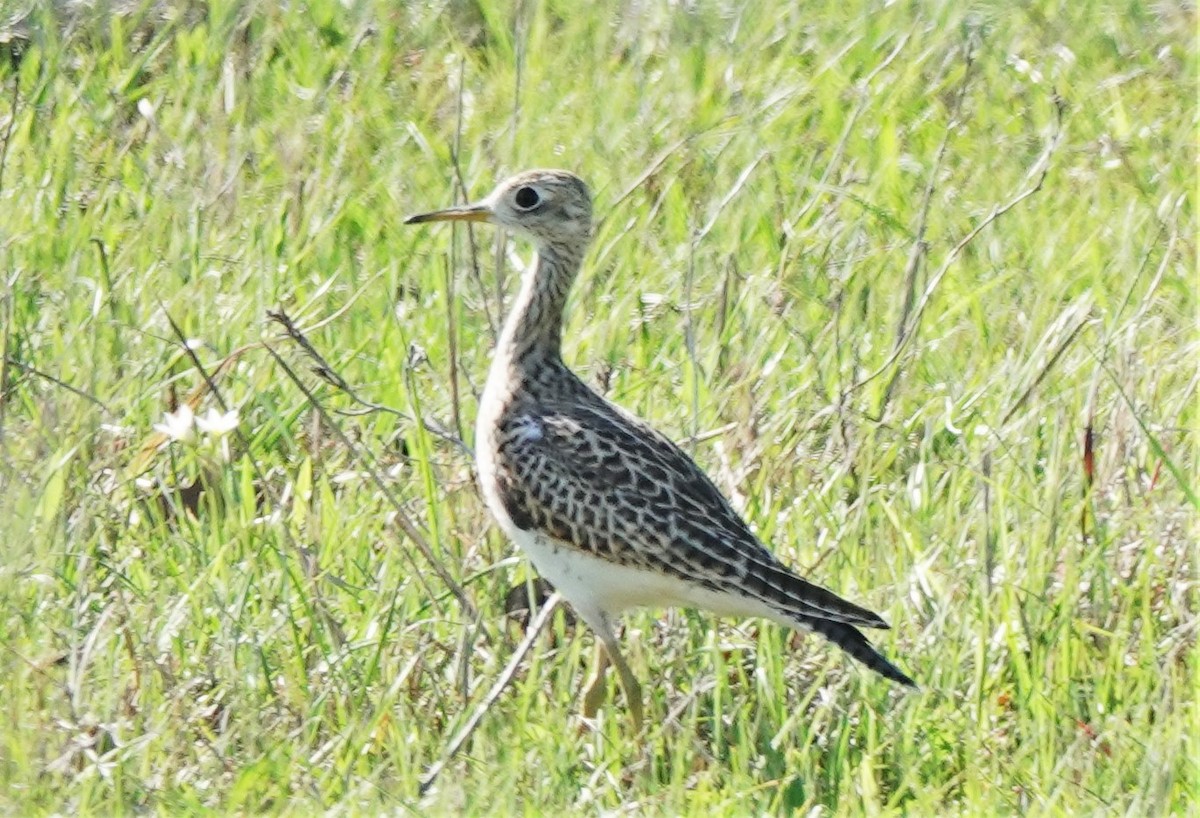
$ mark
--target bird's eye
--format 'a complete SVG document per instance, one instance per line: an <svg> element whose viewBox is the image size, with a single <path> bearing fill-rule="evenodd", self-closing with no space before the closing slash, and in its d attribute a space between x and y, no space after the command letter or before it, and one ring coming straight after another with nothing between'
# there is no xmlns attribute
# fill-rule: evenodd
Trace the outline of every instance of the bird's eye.
<svg viewBox="0 0 1200 818"><path fill-rule="evenodd" d="M536 190L531 187L526 186L518 189L515 195L515 202L518 207L524 210L529 210L537 206L540 202L540 198Z"/></svg>

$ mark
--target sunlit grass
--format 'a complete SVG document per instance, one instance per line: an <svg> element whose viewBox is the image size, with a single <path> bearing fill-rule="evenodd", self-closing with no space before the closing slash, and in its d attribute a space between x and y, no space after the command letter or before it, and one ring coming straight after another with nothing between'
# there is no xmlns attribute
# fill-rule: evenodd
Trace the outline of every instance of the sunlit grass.
<svg viewBox="0 0 1200 818"><path fill-rule="evenodd" d="M153 10L117 18L30 16L20 57L0 68L0 345L0 694L0 808L7 812L373 811L403 806L472 814L616 811L743 815L823 808L845 814L1184 814L1196 809L1196 702L1196 51L1194 10L1165 5L1054 4L964 12L958 4L661 7L640 3L606 11L561 3L447 5L313 2L289 12L268 4L201 3L166 23ZM579 729L575 699L592 643L559 615L510 688L426 797L417 784L511 656L521 630L505 618L505 595L530 572L485 517L466 452L482 381L514 265L491 231L403 228L402 216L486 192L500 175L529 166L566 166L591 181L601 223L568 320L567 356L587 380L687 445L784 560L892 622L877 641L923 688L906 694L867 674L819 639L678 610L632 615L623 634L654 724L642 742L631 737L618 688L597 729ZM168 444L152 435L166 412L193 395L198 414L221 408L169 323L174 320L240 422L236 434ZM282 306L361 399L399 412L371 411L317 377L265 313ZM473 619L396 522L400 508L480 614ZM951 255L969 231L1032 184L1057 133L1044 185ZM324 420L262 342L278 353L331 414Z"/></svg>

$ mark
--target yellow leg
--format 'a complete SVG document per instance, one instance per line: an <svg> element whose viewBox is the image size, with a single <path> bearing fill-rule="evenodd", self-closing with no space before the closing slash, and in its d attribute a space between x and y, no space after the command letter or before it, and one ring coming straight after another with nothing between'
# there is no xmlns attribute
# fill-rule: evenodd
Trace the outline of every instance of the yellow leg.
<svg viewBox="0 0 1200 818"><path fill-rule="evenodd" d="M622 655L608 616L604 611L576 606L577 612L596 634L596 658L593 670L585 683L582 694L582 715L590 719L595 717L606 696L606 672L610 664L616 667L635 731L641 733L644 721L643 701L641 687Z"/></svg>
<svg viewBox="0 0 1200 818"><path fill-rule="evenodd" d="M595 644L594 657L591 673L584 685L582 699L582 714L585 718L593 719L606 698L606 681L607 669L609 664L607 652L603 648L598 639Z"/></svg>
<svg viewBox="0 0 1200 818"><path fill-rule="evenodd" d="M641 686L619 652L613 647L605 651L612 663L616 668L622 684L633 724L636 733L641 733L643 729L644 719L643 703Z"/></svg>

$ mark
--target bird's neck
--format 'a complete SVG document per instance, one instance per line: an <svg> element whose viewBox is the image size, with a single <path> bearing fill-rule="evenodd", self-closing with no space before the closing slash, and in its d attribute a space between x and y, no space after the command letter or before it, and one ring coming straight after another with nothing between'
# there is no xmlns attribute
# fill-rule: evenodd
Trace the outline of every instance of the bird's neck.
<svg viewBox="0 0 1200 818"><path fill-rule="evenodd" d="M561 339L564 310L569 292L581 265L582 253L567 248L544 245L539 247L533 264L523 273L520 290L505 322L497 349L497 363L523 370L535 369L540 366L561 364Z"/></svg>

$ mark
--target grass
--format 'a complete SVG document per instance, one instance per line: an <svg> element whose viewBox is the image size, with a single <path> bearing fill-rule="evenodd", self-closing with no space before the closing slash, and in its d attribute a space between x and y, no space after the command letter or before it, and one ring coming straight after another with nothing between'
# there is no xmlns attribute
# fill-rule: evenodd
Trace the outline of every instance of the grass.
<svg viewBox="0 0 1200 818"><path fill-rule="evenodd" d="M285 11L266 3L192 3L165 23L154 9L73 21L36 7L19 59L0 70L0 344L0 812L11 813L316 812L758 814L1195 814L1197 801L1196 376L1196 17L1191 5L1042 1L1028 6L880 3L625 5L581 11L577 3L312 3ZM619 692L596 730L577 730L575 697L592 640L559 614L466 747L424 797L417 784L500 673L522 635L505 614L505 594L532 574L486 519L466 452L427 426L467 441L513 262L491 232L400 227L404 215L476 195L511 170L565 165L592 181L601 223L568 320L567 356L586 378L693 450L779 555L818 581L883 613L894 627L877 640L923 687L906 695L816 639L678 610L629 616L624 637L655 725L643 742L630 737ZM220 407L195 362L241 419L236 434L184 444L153 436L166 411L193 394L199 414ZM400 412L367 410L309 371L307 357L265 317L282 305L360 398ZM401 516L432 549L421 556Z"/></svg>

